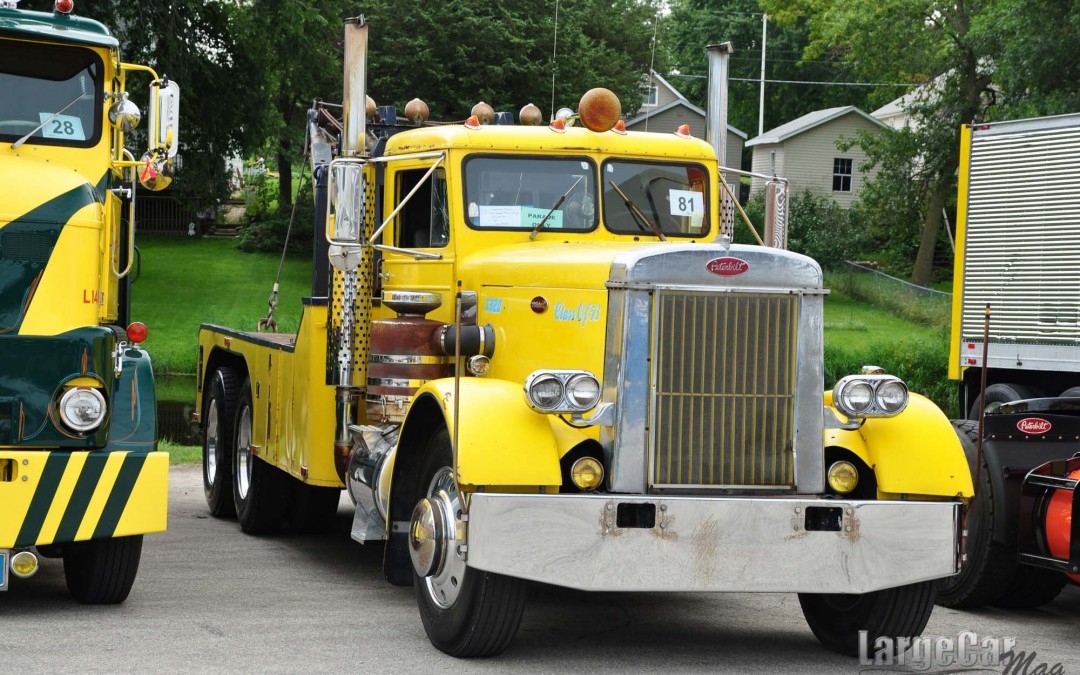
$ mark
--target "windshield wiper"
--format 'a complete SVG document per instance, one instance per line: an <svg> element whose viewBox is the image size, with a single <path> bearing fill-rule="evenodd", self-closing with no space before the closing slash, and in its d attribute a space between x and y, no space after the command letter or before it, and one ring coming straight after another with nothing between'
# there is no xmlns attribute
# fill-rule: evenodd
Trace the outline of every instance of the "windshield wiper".
<svg viewBox="0 0 1080 675"><path fill-rule="evenodd" d="M530 235L530 240L534 240L540 230L554 212L556 210L562 205L568 196L586 176L582 174L570 187L566 192L562 194L555 204L535 226Z"/></svg>
<svg viewBox="0 0 1080 675"><path fill-rule="evenodd" d="M654 225L633 201L617 186L613 180L609 180L609 183L615 190L623 200L628 210L639 226L647 226L662 242L667 240L661 230Z"/></svg>
<svg viewBox="0 0 1080 675"><path fill-rule="evenodd" d="M41 129L58 116L65 112L70 107L80 100L90 95L88 92L83 92L62 108L51 115L32 130L12 144L12 149L17 149L23 144L34 134Z"/></svg>

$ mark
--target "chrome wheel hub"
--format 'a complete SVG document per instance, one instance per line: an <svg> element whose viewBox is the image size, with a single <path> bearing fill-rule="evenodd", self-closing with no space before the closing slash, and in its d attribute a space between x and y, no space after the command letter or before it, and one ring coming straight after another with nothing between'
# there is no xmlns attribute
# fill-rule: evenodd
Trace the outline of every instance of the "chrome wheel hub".
<svg viewBox="0 0 1080 675"><path fill-rule="evenodd" d="M252 429L251 408L246 405L242 411L238 424L236 456L236 482L238 494L241 499L246 499L250 488L252 467L251 446Z"/></svg>
<svg viewBox="0 0 1080 675"><path fill-rule="evenodd" d="M436 472L424 497L416 505L411 519L409 540L412 563L423 587L434 604L445 609L451 607L457 599L466 572L465 555L465 529L461 517L462 509L460 496L450 467L443 467Z"/></svg>
<svg viewBox="0 0 1080 675"><path fill-rule="evenodd" d="M205 468L207 484L213 486L216 478L218 458L217 454L219 441L218 436L218 401L213 399L210 403L206 423L206 461Z"/></svg>

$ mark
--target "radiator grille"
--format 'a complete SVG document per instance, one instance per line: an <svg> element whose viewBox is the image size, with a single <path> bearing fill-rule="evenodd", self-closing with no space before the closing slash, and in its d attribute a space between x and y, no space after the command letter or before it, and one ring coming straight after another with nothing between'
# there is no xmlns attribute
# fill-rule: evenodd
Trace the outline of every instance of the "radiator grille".
<svg viewBox="0 0 1080 675"><path fill-rule="evenodd" d="M793 486L793 452L798 296L773 294L729 294L658 291L652 478L653 487Z"/></svg>

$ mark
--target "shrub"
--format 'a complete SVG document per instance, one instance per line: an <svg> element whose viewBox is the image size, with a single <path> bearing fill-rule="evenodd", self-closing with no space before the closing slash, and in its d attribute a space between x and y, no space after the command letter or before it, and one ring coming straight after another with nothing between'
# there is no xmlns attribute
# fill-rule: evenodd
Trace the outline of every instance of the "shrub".
<svg viewBox="0 0 1080 675"><path fill-rule="evenodd" d="M289 223L294 208L279 209L277 204L278 181L261 174L248 180L245 221L240 230L238 248L250 252L281 252L288 232L288 251L295 253L311 254L313 245L314 206L310 180L305 180L295 199L295 213L290 234Z"/></svg>
<svg viewBox="0 0 1080 675"><path fill-rule="evenodd" d="M859 373L863 365L875 365L884 368L887 373L898 376L905 381L911 391L927 396L950 418L959 417L956 400L955 384L949 381L947 374L948 352L948 341L941 339L918 340L910 339L902 339L886 344L875 342L858 345L826 346L824 357L825 388L830 388L843 376Z"/></svg>
<svg viewBox="0 0 1080 675"><path fill-rule="evenodd" d="M829 197L818 195L806 190L789 196L789 213L788 249L813 257L823 268L830 269L839 267L847 260L857 257L868 241L862 222L861 212L856 209L845 210ZM764 221L764 192L754 194L745 207L745 211L760 235ZM741 217L736 217L735 241L742 243L756 243L755 239Z"/></svg>

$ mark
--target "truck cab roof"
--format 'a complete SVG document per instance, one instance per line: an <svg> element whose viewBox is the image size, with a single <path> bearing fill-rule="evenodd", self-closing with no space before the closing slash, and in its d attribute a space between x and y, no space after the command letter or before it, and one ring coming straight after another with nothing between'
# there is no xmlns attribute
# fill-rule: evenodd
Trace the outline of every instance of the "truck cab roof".
<svg viewBox="0 0 1080 675"><path fill-rule="evenodd" d="M109 48L117 48L119 43L106 26L92 19L59 13L50 13L26 10L0 8L0 36L35 41L43 41L62 44L75 44Z"/></svg>

